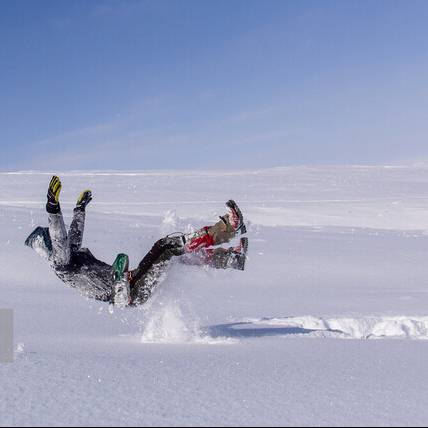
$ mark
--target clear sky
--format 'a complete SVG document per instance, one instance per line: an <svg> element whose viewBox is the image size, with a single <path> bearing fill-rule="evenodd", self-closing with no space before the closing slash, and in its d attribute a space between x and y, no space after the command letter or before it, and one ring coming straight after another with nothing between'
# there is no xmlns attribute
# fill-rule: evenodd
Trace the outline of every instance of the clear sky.
<svg viewBox="0 0 428 428"><path fill-rule="evenodd" d="M0 0L0 170L31 169L148 169L265 167L298 164L366 164L428 161L428 1L422 0L224 0L116 1L78 0Z"/></svg>

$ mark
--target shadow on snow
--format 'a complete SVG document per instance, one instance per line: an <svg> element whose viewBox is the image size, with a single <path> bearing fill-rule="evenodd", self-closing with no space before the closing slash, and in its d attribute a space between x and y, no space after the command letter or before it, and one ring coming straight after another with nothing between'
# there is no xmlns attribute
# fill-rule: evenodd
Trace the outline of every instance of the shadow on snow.
<svg viewBox="0 0 428 428"><path fill-rule="evenodd" d="M223 324L207 327L205 330L206 334L215 339L220 338L256 338L282 336L298 335L315 333L320 330L314 330L297 327L265 327L255 328L253 323L249 322L234 322L236 323Z"/></svg>

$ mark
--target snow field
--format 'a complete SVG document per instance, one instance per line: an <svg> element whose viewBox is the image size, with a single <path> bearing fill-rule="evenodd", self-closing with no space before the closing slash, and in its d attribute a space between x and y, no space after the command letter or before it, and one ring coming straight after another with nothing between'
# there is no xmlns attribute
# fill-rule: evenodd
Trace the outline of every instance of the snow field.
<svg viewBox="0 0 428 428"><path fill-rule="evenodd" d="M150 304L138 310L110 310L107 305L85 299L61 284L43 260L22 245L26 237L38 225L45 225L44 196L51 174L45 173L0 174L0 307L15 309L16 363L0 366L0 426L60 425L179 426L294 425L425 426L428 420L428 334L428 167L411 167L381 167L287 168L269 170L226 172L151 172L143 173L75 172L60 174L63 180L63 209L69 222L73 202L83 188L92 188L95 198L89 209L84 243L101 259L112 263L118 252L127 252L135 265L159 236L178 231L189 231L211 223L224 213L224 202L232 196L239 202L249 222L250 256L247 272L224 272L173 264Z"/></svg>

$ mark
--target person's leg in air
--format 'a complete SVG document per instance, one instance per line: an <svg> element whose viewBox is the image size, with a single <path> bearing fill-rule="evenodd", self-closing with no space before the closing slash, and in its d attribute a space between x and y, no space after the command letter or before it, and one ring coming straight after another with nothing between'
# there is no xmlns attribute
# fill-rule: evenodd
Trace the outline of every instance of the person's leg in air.
<svg viewBox="0 0 428 428"><path fill-rule="evenodd" d="M224 216L220 217L220 221L212 227L205 227L188 240L186 244L186 255L180 259L183 264L205 266L217 269L231 269L244 270L247 257L248 247L249 243L248 238L241 238L239 246L228 248L210 248L212 247L224 244L229 242L236 237L239 233L244 234L247 232L242 212L234 200L229 200L226 205L230 211Z"/></svg>
<svg viewBox="0 0 428 428"><path fill-rule="evenodd" d="M137 306L146 303L151 296L153 290L167 267L169 261L174 257L181 256L185 253L183 241L182 237L176 237L164 238L156 242L152 248L139 264L138 268L132 271L128 272L128 279L130 286L130 300L132 306Z"/></svg>
<svg viewBox="0 0 428 428"><path fill-rule="evenodd" d="M60 206L59 199L62 186L60 179L58 177L54 176L51 181L48 189L46 210L47 210L49 222L49 231L52 242L52 262L57 266L65 266L69 264L71 254L69 241L66 228Z"/></svg>
<svg viewBox="0 0 428 428"><path fill-rule="evenodd" d="M92 200L92 193L89 189L80 194L74 212L73 220L70 227L69 236L70 246L72 253L80 250L82 246L84 229L85 228L86 212L86 208Z"/></svg>
<svg viewBox="0 0 428 428"><path fill-rule="evenodd" d="M246 233L242 212L234 201L230 201L226 204L229 209L229 213L222 217L218 223L213 226L204 228L198 232L189 236L180 235L172 236L159 240L141 262L138 268L128 273L132 305L139 305L145 303L150 297L155 286L165 270L168 263L173 257L180 257L185 264L204 265L219 269L235 269L244 270L248 244L248 239L244 237L238 247L227 249L218 248L209 250L208 248L229 242L239 233Z"/></svg>
<svg viewBox="0 0 428 428"><path fill-rule="evenodd" d="M92 194L90 190L83 191L79 196L74 213L73 220L68 235L66 228L59 201L60 193L62 189L62 184L59 178L54 176L51 181L48 191L48 199L46 207L49 217L49 232L52 240L53 254L53 262L58 266L66 266L70 261L71 253L80 250L82 244L85 221L85 209L92 199Z"/></svg>
<svg viewBox="0 0 428 428"><path fill-rule="evenodd" d="M245 234L246 230L242 213L235 201L231 200L225 203L229 210L227 214L221 217L219 222L210 227L208 226L189 236L186 236L186 253L192 253L204 248L208 248L228 243L240 233Z"/></svg>

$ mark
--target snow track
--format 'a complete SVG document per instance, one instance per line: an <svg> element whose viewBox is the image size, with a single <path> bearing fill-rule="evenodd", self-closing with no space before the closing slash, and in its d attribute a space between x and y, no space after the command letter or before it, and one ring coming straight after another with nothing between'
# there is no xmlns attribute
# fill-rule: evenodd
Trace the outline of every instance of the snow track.
<svg viewBox="0 0 428 428"><path fill-rule="evenodd" d="M355 339L375 339L398 338L428 340L428 317L413 317L399 316L350 318L352 317L334 318L318 318L310 316L303 317L277 318L248 319L238 322L210 327L208 331L212 337L249 338L280 336L306 336L320 338Z"/></svg>

